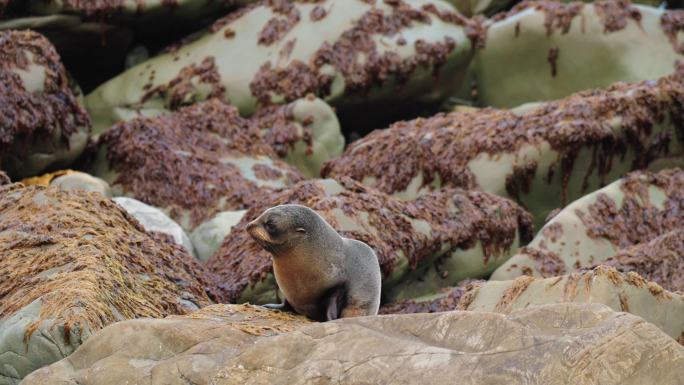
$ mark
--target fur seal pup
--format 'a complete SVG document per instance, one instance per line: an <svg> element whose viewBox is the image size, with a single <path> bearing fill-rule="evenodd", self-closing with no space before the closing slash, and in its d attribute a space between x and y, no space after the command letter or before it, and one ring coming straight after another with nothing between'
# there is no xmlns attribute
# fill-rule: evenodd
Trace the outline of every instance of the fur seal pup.
<svg viewBox="0 0 684 385"><path fill-rule="evenodd" d="M285 297L283 304L269 304L265 307L283 310L289 308L314 320L325 321L340 318L377 314L380 302L381 284L381 273L377 258L373 250L363 242L341 237L319 214L305 206L289 204L276 206L267 210L256 219L248 224L247 231L258 244L273 255L273 269L276 280Z"/></svg>

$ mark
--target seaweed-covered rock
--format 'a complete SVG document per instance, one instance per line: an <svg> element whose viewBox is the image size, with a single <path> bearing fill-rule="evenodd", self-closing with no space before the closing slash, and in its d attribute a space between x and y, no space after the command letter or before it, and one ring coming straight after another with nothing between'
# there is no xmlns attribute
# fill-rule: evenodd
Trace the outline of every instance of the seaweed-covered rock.
<svg viewBox="0 0 684 385"><path fill-rule="evenodd" d="M38 176L24 179L20 182L27 186L40 186L44 187L53 186L58 186L64 189L76 190L77 189L93 192L97 192L108 197L112 196L110 187L107 182L101 179L82 172L67 169L45 174Z"/></svg>
<svg viewBox="0 0 684 385"><path fill-rule="evenodd" d="M181 109L171 114L152 118L139 118L116 125L100 137L100 149L94 166L95 174L109 182L115 196L123 195L137 199L152 206L160 208L185 229L190 230L221 211L245 209L268 197L275 189L291 185L303 179L296 169L277 159L276 152L263 137L259 127L239 118L235 109L216 100ZM287 148L297 135L297 131L288 131L286 126L280 131L275 127L272 142L281 143ZM286 132L281 137L278 132Z"/></svg>
<svg viewBox="0 0 684 385"><path fill-rule="evenodd" d="M594 1L591 5L578 2L566 4L553 1L525 1L506 13L495 16L486 26L486 32L471 67L475 79L477 100L484 106L511 107L528 102L559 99L577 91L605 86L618 81L636 81L653 79L673 73L677 60L684 60L684 50L678 34L684 27L684 11L671 11L633 4L623 0Z"/></svg>
<svg viewBox="0 0 684 385"><path fill-rule="evenodd" d="M172 314L184 314L209 304L215 296L210 278L200 265L181 248L160 234L145 232L141 225L111 200L99 194L82 191L11 184L0 187L0 338L0 384L15 384L32 371L69 355L93 333L113 322L140 317L161 317Z"/></svg>
<svg viewBox="0 0 684 385"><path fill-rule="evenodd" d="M240 316L235 306L212 308L212 314L160 320L135 320L112 325L94 337L67 359L35 372L24 381L23 385L97 385L144 384L157 385L180 384L305 384L334 382L340 384L382 383L403 384L452 384L457 377L460 384L501 383L519 385L601 384L605 385L678 384L684 374L684 348L653 325L633 315L615 312L606 306L594 304L560 304L517 311L509 315L479 312L455 312L393 316L348 318L330 322L307 325L298 320L283 319L279 313L269 312L266 317Z"/></svg>
<svg viewBox="0 0 684 385"><path fill-rule="evenodd" d="M442 187L478 188L501 196L514 198L521 203L534 215L536 224L540 224L550 211L584 195L622 176L630 170L642 168L666 159L677 165L682 165L682 141L684 137L681 124L683 118L684 84L681 72L658 80L630 84L618 83L604 90L585 91L559 101L533 105L524 105L514 110L476 109L466 112L456 112L394 124L388 129L375 131L350 145L343 156L326 164L322 172L324 177L349 177L393 195L408 199Z"/></svg>
<svg viewBox="0 0 684 385"><path fill-rule="evenodd" d="M338 182L331 180L306 181L275 193L269 198L256 203L233 228L221 247L208 261L207 267L216 274L226 302L250 302L254 303L275 302L278 296L276 284L272 274L271 255L255 243L245 230L246 224L266 209L275 205L289 203L303 204L317 211L343 236L365 242L373 249L378 257L383 275L383 294L389 299L411 298L433 292L440 287L453 285L467 277L484 277L509 257L510 252L528 239L531 226L529 215L513 202L483 192L449 189L422 196L413 201L401 201L347 179Z"/></svg>
<svg viewBox="0 0 684 385"><path fill-rule="evenodd" d="M622 272L635 272L649 281L655 282L667 290L684 293L684 228L679 228L662 235L648 242L640 243L619 251L599 264L610 266Z"/></svg>
<svg viewBox="0 0 684 385"><path fill-rule="evenodd" d="M149 232L157 232L169 235L174 242L182 247L190 254L194 256L194 250L193 245L186 233L180 226L159 209L148 205L135 199L124 197L117 197L112 199L123 208L133 217L138 220L145 230Z"/></svg>
<svg viewBox="0 0 684 385"><path fill-rule="evenodd" d="M647 281L635 272L621 273L610 267L600 266L594 269L546 279L523 276L510 281L489 281L474 284L461 298L458 308L462 310L479 311L490 311L508 313L518 309L529 308L554 303L598 303L607 305L615 310L634 314L657 326L670 336L684 343L684 298L683 294L668 292L654 282Z"/></svg>
<svg viewBox="0 0 684 385"><path fill-rule="evenodd" d="M90 120L81 103L78 90L70 81L53 46L42 35L29 31L0 31L0 168L14 179L35 175L46 170L67 166L78 157L85 148L90 131Z"/></svg>
<svg viewBox="0 0 684 385"><path fill-rule="evenodd" d="M471 40L477 34L473 24L452 9L449 4L439 0L407 0L385 1L345 0L297 1L267 0L228 15L215 23L207 34L134 67L103 85L89 95L86 102L97 132L122 119L129 119L139 114L155 114L212 97L221 98L238 107L242 115L251 113L259 106L293 101L312 93L338 107L358 107L365 112L370 107L378 114L380 106L392 107L395 102L439 100L461 84L463 72L473 54Z"/></svg>
<svg viewBox="0 0 684 385"><path fill-rule="evenodd" d="M329 105L310 94L303 98L283 106L272 106L263 108L258 111L245 123L255 125L259 130L264 140L274 149L277 156L284 161L296 167L304 176L309 178L318 177L323 164L327 161L339 156L343 151L345 143L338 120L335 113ZM238 123L240 119L236 112L229 118L224 118L224 124L232 124L239 127L245 124Z"/></svg>
<svg viewBox="0 0 684 385"><path fill-rule="evenodd" d="M598 264L610 257L615 256L622 250L642 243L646 243L670 231L684 228L684 171L676 168L655 173L642 171L634 172L619 180L572 203L551 218L528 245L497 269L490 279L507 280L522 275L553 277Z"/></svg>

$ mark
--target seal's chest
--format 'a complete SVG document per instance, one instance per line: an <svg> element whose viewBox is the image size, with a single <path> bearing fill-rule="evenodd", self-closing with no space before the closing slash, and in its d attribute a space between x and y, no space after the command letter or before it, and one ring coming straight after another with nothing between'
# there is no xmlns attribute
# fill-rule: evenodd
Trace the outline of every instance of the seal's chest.
<svg viewBox="0 0 684 385"><path fill-rule="evenodd" d="M322 294L329 288L331 280L331 275L335 274L333 266L311 266L313 265L297 258L293 258L289 260L274 260L273 266L275 278L280 288L289 302L294 305L317 301Z"/></svg>

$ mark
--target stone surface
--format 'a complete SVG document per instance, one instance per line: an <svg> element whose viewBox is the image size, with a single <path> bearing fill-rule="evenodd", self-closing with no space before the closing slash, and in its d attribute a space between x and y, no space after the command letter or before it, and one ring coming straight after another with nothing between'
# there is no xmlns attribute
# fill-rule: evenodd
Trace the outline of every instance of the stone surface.
<svg viewBox="0 0 684 385"><path fill-rule="evenodd" d="M211 278L192 257L162 234L145 232L142 226L114 202L98 193L52 187L47 188L17 184L0 185L0 308L0 384L15 384L32 371L67 356L95 332L113 322L140 317L161 317L172 314L185 314L211 303L215 295Z"/></svg>
<svg viewBox="0 0 684 385"><path fill-rule="evenodd" d="M483 192L450 189L425 195L413 201L402 201L348 179L337 181L329 180L305 181L278 192L254 205L232 229L220 249L208 260L207 267L216 274L225 302L273 303L278 301L277 287L272 273L271 255L260 247L245 231L246 225L266 209L279 204L292 203L303 204L317 211L343 236L365 242L376 252L383 274L383 294L388 299L412 298L433 292L441 287L453 285L465 278L486 276L509 257L511 252L527 241L531 229L530 216L513 202Z"/></svg>
<svg viewBox="0 0 684 385"><path fill-rule="evenodd" d="M81 154L86 145L90 131L90 120L82 104L80 92L72 83L53 46L40 34L30 31L0 31L0 167L13 179L33 176L50 169L58 169L69 165Z"/></svg>
<svg viewBox="0 0 684 385"><path fill-rule="evenodd" d="M194 229L190 235L190 238L195 249L197 258L205 262L221 247L225 238L231 231L233 227L241 221L247 210L241 210L237 211L227 211L219 213L212 218L204 222L199 226Z"/></svg>
<svg viewBox="0 0 684 385"><path fill-rule="evenodd" d="M112 199L123 208L141 224L147 232L157 232L169 235L176 244L180 245L191 255L195 256L193 244L183 229L175 222L159 209L145 204L135 199L124 197L117 197Z"/></svg>
<svg viewBox="0 0 684 385"><path fill-rule="evenodd" d="M161 320L135 320L112 325L91 339L78 351L66 359L34 373L25 380L23 385L111 385L143 383L154 385L196 384L201 385L255 384L368 383L417 384L452 384L457 377L462 384L504 383L509 384L618 384L625 385L649 383L679 384L684 373L684 348L653 325L627 313L617 313L603 305L575 304L559 304L517 311L508 315L480 312L456 312L351 318L310 325L276 313L254 316L254 310L232 306L212 308L212 314Z"/></svg>
<svg viewBox="0 0 684 385"><path fill-rule="evenodd" d="M513 110L481 109L444 114L397 123L384 130L377 130L363 138L350 144L341 157L324 165L323 176L337 178L345 176L404 199L412 199L424 193L445 187L476 188L501 196L514 198L534 215L535 224L541 225L549 212L621 177L630 170L648 167L659 168L666 160L672 165L682 165L682 128L684 88L683 68L678 73L658 80L630 84L618 83L603 90L584 91L559 101L532 105L524 105Z"/></svg>
<svg viewBox="0 0 684 385"><path fill-rule="evenodd" d="M647 243L668 232L684 228L684 208L681 203L684 199L684 172L680 169L668 169L657 173L642 171L633 172L623 178L572 203L549 219L532 241L493 273L491 280L507 280L522 275L553 277L596 265L626 249L642 243Z"/></svg>

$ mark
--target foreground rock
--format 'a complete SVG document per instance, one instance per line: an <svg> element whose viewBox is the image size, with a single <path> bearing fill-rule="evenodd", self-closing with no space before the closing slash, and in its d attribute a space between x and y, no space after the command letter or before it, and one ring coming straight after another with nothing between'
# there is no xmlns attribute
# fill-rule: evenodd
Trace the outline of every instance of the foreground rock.
<svg viewBox="0 0 684 385"><path fill-rule="evenodd" d="M491 280L507 280L522 275L553 277L596 265L621 253L630 253L629 249L643 243L646 249L659 246L646 244L667 233L684 228L684 172L680 169L671 169L656 173L641 171L630 173L625 177L572 203L552 217L530 243L493 273ZM669 261L667 254L652 258L660 258L659 264L673 276L681 274ZM672 252L677 253L677 245L663 246L673 248ZM673 260L678 261L681 255Z"/></svg>
<svg viewBox="0 0 684 385"><path fill-rule="evenodd" d="M413 201L401 201L347 179L338 182L331 180L306 181L279 192L253 206L232 230L219 250L209 259L207 267L217 274L225 302L242 302L261 303L277 301L277 288L272 274L271 255L254 242L245 230L246 225L266 209L278 204L293 203L303 204L317 211L343 236L363 241L373 248L378 257L383 275L383 293L388 299L411 298L433 292L441 287L453 285L465 278L486 276L509 257L511 252L525 242L531 230L530 216L513 202L481 192L452 189L425 195Z"/></svg>
<svg viewBox="0 0 684 385"><path fill-rule="evenodd" d="M250 114L260 105L293 101L312 93L337 107L356 106L362 114L370 107L377 115L381 106L396 108L392 103L439 100L461 83L463 72L473 54L468 20L454 11L448 3L438 0L376 1L351 0L295 1L291 2L268 0L227 15L210 28L207 34L136 66L101 86L87 97L87 105L97 131L122 119L130 119L138 114L151 115L213 97L221 98L239 108L241 114ZM435 82L435 73L440 74L440 82Z"/></svg>
<svg viewBox="0 0 684 385"><path fill-rule="evenodd" d="M25 187L19 184L0 185L0 325L0 384L15 384L32 371L69 355L95 332L113 322L140 317L162 317L172 314L184 314L210 304L214 295L210 278L191 256L161 234L145 232L141 225L116 204L98 193L65 190L60 188Z"/></svg>
<svg viewBox="0 0 684 385"><path fill-rule="evenodd" d="M673 73L677 61L684 59L684 51L679 34L684 28L684 10L665 10L647 6L635 5L623 0L594 1L590 4L575 2L564 4L554 1L523 1L507 13L497 15L487 23L487 31L472 63L471 70L474 76L477 101L483 106L513 107L523 103L558 99L582 90L603 87L618 81L637 81L654 79Z"/></svg>
<svg viewBox="0 0 684 385"><path fill-rule="evenodd" d="M50 168L61 168L69 165L81 154L86 145L90 131L90 120L80 101L80 92L71 82L53 46L40 34L29 31L0 31L0 169L5 171L11 178L16 179L36 175Z"/></svg>
<svg viewBox="0 0 684 385"><path fill-rule="evenodd" d="M192 316L161 320L137 320L115 324L104 330L65 360L35 372L24 381L23 385L117 385L126 383L158 385L194 383L199 385L340 383L452 384L457 377L464 384L482 384L495 379L497 383L550 385L573 383L609 385L613 384L678 383L684 373L684 348L653 325L627 313L617 313L602 305L559 304L513 312L509 315L475 312L466 312L354 318L310 325L279 313L262 313L251 308L222 305Z"/></svg>
<svg viewBox="0 0 684 385"><path fill-rule="evenodd" d="M264 138L258 125L251 124L238 116L235 109L217 100L213 100L182 109L174 113L154 118L140 118L114 126L100 137L100 149L94 166L95 174L110 183L115 196L124 195L162 209L185 229L190 230L221 211L245 209L266 198L276 189L289 186L303 179L302 175L293 167L279 160L276 152ZM286 152L290 145L297 145L297 131L288 133L293 136L277 136L272 140L281 142Z"/></svg>
<svg viewBox="0 0 684 385"><path fill-rule="evenodd" d="M322 173L326 177L350 177L389 194L408 199L445 187L477 188L495 194L516 199L534 215L536 224L541 224L549 212L624 175L627 171L650 166L658 169L665 160L675 165L682 165L682 136L679 122L684 118L681 101L684 97L683 68L679 73L653 81L630 84L618 83L604 90L585 91L556 102L522 106L514 110L484 109L461 113L440 114L430 118L397 123L384 130L378 130L351 144L342 156L326 164Z"/></svg>

